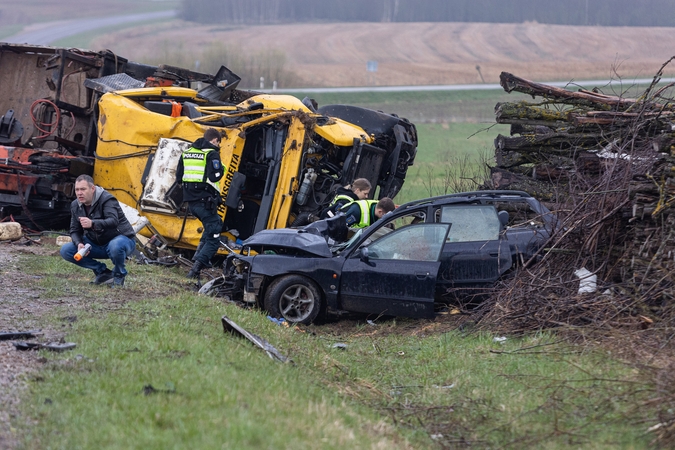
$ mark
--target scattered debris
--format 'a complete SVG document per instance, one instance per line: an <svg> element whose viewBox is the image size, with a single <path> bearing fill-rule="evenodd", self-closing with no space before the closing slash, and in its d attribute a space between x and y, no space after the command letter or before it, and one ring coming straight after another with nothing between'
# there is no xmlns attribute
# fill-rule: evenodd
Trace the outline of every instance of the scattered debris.
<svg viewBox="0 0 675 450"><path fill-rule="evenodd" d="M288 325L284 318L275 318L268 315L267 318L269 320L274 323L278 325L284 325L288 326Z"/></svg>
<svg viewBox="0 0 675 450"><path fill-rule="evenodd" d="M0 341L19 339L30 339L42 334L40 330L36 330L32 331L28 331L0 332Z"/></svg>
<svg viewBox="0 0 675 450"><path fill-rule="evenodd" d="M575 271L574 274L580 279L580 283L578 292L579 294L588 293L594 293L597 289L597 276L585 268L582 268Z"/></svg>
<svg viewBox="0 0 675 450"><path fill-rule="evenodd" d="M344 343L336 343L332 345L331 348L343 350L346 350L348 346Z"/></svg>
<svg viewBox="0 0 675 450"><path fill-rule="evenodd" d="M433 385L432 387L439 389L451 389L455 387L455 383L451 383L453 384L440 386L438 385Z"/></svg>
<svg viewBox="0 0 675 450"><path fill-rule="evenodd" d="M17 350L21 351L34 350L40 350L44 349L56 352L61 352L74 349L76 346L76 344L71 342L61 343L55 342L44 344L37 343L31 342L21 341L19 342L13 342L13 344Z"/></svg>
<svg viewBox="0 0 675 450"><path fill-rule="evenodd" d="M281 362L291 362L293 361L283 355L266 340L245 330L225 315L221 318L225 334L228 332L233 335L238 335L247 339L255 345L265 351L271 359Z"/></svg>
<svg viewBox="0 0 675 450"><path fill-rule="evenodd" d="M149 395L162 393L167 394L175 394L176 392L175 387L173 387L169 389L157 389L155 388L150 384L143 386L142 393L147 396Z"/></svg>

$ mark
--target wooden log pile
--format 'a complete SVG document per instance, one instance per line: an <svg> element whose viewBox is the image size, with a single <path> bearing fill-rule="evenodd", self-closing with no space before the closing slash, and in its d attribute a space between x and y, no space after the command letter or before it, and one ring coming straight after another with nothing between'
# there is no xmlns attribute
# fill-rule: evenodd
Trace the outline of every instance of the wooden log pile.
<svg viewBox="0 0 675 450"><path fill-rule="evenodd" d="M487 188L524 190L544 201L559 214L561 222L541 260L504 282L490 301L481 308L482 320L491 325L498 324L507 331L523 331L565 325L570 326L631 327L638 329L660 325L675 326L675 102L672 83L662 87L660 83L664 69L674 57L661 67L648 88L636 98L604 94L599 89L572 91L529 81L508 73L501 73L501 86L508 92L515 91L531 95L534 101L496 104L496 123L511 125L510 136L499 136L495 141L496 166L492 168ZM596 293L578 293L579 281L573 271L583 267L591 271L599 279Z"/></svg>

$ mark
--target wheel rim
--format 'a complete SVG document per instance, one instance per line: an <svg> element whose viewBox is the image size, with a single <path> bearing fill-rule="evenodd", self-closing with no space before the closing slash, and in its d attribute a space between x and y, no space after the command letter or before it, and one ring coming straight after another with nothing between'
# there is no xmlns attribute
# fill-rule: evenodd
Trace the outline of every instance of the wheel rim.
<svg viewBox="0 0 675 450"><path fill-rule="evenodd" d="M307 286L297 284L288 287L281 296L279 306L282 314L288 321L301 321L309 317L314 307L315 301L316 300L312 292Z"/></svg>

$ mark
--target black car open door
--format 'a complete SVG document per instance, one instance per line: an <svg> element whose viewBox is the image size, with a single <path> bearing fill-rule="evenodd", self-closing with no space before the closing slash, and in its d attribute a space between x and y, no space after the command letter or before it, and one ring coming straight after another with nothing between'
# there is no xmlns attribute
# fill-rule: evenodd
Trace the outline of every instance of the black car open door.
<svg viewBox="0 0 675 450"><path fill-rule="evenodd" d="M434 297L437 277L440 265L439 256L451 224L429 223L422 223L404 227L386 234L367 246L363 244L359 247L345 260L340 281L340 293L341 309L358 312L417 318L431 318L434 314Z"/></svg>

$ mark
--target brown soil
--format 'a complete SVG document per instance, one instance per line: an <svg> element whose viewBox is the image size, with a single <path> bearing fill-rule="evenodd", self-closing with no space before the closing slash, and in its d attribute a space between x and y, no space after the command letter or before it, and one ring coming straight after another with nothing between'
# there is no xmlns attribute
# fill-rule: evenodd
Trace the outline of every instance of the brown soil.
<svg viewBox="0 0 675 450"><path fill-rule="evenodd" d="M393 85L421 85L498 83L500 72L507 71L522 77L539 81L563 81L617 78L615 71L628 82L633 78L650 78L675 52L675 34L671 28L559 26L534 23L510 24L466 23L382 23L296 24L257 26L213 26L201 27L191 23L175 22L129 29L95 39L91 46L92 50L109 49L132 60L156 59L158 53L194 52L196 59L202 51L217 43L252 53L275 49L286 55L286 69L295 74L295 80L282 87ZM378 62L378 72L367 73L366 64L370 59Z"/></svg>

